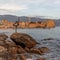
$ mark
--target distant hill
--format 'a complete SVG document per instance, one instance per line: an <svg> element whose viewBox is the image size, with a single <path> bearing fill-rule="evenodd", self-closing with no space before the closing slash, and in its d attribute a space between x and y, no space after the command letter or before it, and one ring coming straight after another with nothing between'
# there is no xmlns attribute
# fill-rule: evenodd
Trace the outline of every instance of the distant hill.
<svg viewBox="0 0 60 60"><path fill-rule="evenodd" d="M42 17L38 16L33 17L23 16L19 16L19 20L21 21L25 21L23 22L28 21L29 21L30 18L30 21L34 22L35 21L44 21L49 18L44 18L44 16L40 16ZM4 20L5 19L12 22L18 21L18 16L12 15L0 15L0 20ZM60 19L53 19L55 22L56 26L60 26Z"/></svg>
<svg viewBox="0 0 60 60"><path fill-rule="evenodd" d="M60 19L56 20L55 21L56 26L60 26Z"/></svg>
<svg viewBox="0 0 60 60"><path fill-rule="evenodd" d="M14 22L15 21L19 18L18 17L13 15L0 15L0 20L2 20L6 19L6 20Z"/></svg>
<svg viewBox="0 0 60 60"><path fill-rule="evenodd" d="M2 20L6 19L6 20L14 22L18 20L18 16L12 15L0 15L0 20ZM44 19L39 18L35 17L31 17L30 16L30 21L34 21L32 22L37 21L43 21ZM29 18L26 16L20 16L19 19L20 21L24 21L24 22L29 20Z"/></svg>

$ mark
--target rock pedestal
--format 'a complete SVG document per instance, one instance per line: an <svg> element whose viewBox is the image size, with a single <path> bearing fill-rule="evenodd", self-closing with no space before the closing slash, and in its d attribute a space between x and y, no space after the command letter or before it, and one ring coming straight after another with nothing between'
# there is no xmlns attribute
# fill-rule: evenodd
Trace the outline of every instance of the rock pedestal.
<svg viewBox="0 0 60 60"><path fill-rule="evenodd" d="M10 36L11 40L12 40L18 45L22 46L23 48L27 47L30 48L34 47L37 43L35 39L34 39L30 36L24 33L14 33Z"/></svg>

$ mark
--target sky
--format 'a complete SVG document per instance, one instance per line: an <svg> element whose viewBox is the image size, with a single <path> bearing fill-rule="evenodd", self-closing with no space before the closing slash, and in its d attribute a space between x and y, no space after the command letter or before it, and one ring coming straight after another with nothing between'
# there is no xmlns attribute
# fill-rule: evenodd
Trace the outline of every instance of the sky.
<svg viewBox="0 0 60 60"><path fill-rule="evenodd" d="M60 18L60 0L0 0L0 15L10 14L11 15L24 16L47 16L56 18Z"/></svg>

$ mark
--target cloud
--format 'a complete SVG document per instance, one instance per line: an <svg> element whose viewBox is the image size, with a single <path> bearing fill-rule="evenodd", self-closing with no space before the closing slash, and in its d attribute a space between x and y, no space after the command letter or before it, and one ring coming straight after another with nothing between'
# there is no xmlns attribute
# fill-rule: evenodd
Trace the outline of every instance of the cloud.
<svg viewBox="0 0 60 60"><path fill-rule="evenodd" d="M29 14L34 15L34 14L37 15L60 15L59 11L60 13L60 0L0 0L0 14L9 14L7 13L11 14L24 15L31 15Z"/></svg>
<svg viewBox="0 0 60 60"><path fill-rule="evenodd" d="M28 6L23 5L11 4L7 4L9 3L0 5L0 10L11 12L21 11L29 8L26 7Z"/></svg>

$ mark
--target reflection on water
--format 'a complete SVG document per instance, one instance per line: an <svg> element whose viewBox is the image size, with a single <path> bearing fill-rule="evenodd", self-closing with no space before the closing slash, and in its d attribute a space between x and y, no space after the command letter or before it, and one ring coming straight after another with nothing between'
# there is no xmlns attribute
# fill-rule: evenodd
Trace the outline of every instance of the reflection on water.
<svg viewBox="0 0 60 60"><path fill-rule="evenodd" d="M22 33L26 33L30 35L34 38L39 42L40 42L40 45L36 47L39 47L44 46L49 48L51 50L49 52L44 54L45 55L39 56L41 55L35 55L34 53L33 58L32 60L35 60L35 57L45 57L46 59L47 60L60 60L60 27L55 27L57 28L47 29L18 29L18 32ZM4 33L10 36L13 32L14 34L14 30L12 29L8 29L6 30L0 30L0 33ZM44 40L42 39L47 39L45 38L54 38L51 40ZM28 59L27 58L27 60L28 60Z"/></svg>

